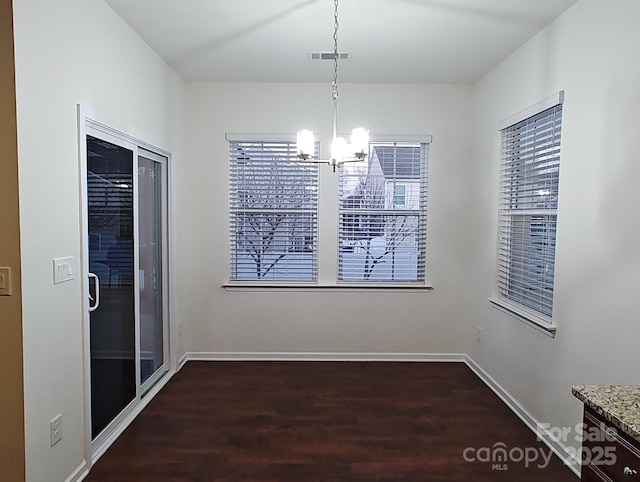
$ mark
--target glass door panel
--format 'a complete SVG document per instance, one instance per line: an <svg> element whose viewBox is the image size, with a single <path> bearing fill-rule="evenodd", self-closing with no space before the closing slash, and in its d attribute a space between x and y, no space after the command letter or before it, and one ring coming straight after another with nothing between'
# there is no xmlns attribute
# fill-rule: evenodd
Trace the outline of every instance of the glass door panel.
<svg viewBox="0 0 640 482"><path fill-rule="evenodd" d="M138 158L138 202L139 224L139 288L140 310L140 383L143 384L164 365L164 341L165 337L163 299L163 226L162 197L163 177L162 164L140 154Z"/></svg>
<svg viewBox="0 0 640 482"><path fill-rule="evenodd" d="M127 148L87 135L87 199L90 285L91 305L89 319L90 346L91 404L91 427L92 441L136 398L136 328L134 278L135 255L134 244L134 151Z"/></svg>

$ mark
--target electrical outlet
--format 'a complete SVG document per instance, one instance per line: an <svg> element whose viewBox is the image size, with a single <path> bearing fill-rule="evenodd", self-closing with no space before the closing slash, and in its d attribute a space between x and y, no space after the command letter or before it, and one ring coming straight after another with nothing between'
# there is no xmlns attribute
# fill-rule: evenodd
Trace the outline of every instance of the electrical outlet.
<svg viewBox="0 0 640 482"><path fill-rule="evenodd" d="M482 329L481 327L477 327L476 341L479 343L483 342L482 341Z"/></svg>
<svg viewBox="0 0 640 482"><path fill-rule="evenodd" d="M56 444L62 440L62 415L60 414L50 421L50 443L52 448Z"/></svg>

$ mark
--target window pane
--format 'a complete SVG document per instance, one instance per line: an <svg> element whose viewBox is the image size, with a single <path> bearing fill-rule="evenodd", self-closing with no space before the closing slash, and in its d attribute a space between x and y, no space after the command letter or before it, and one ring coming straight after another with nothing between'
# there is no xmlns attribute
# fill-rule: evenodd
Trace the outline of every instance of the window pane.
<svg viewBox="0 0 640 482"><path fill-rule="evenodd" d="M500 253L501 261L508 265L508 276L503 280L499 280L499 287L507 298L550 317L553 298L555 247L556 215L533 216L527 215L512 215L509 224L508 238L504 244L508 249Z"/></svg>
<svg viewBox="0 0 640 482"><path fill-rule="evenodd" d="M502 130L502 161L500 187L499 239L497 267L497 290L499 296L550 320L552 315L554 278L556 229L560 158L560 143L562 108L560 104Z"/></svg>
<svg viewBox="0 0 640 482"><path fill-rule="evenodd" d="M343 164L340 171L339 240L339 280L344 281L408 282L425 280L426 239L427 144L378 143L371 145L367 161Z"/></svg>
<svg viewBox="0 0 640 482"><path fill-rule="evenodd" d="M317 278L317 207L318 165L298 162L295 143L283 142L234 142L230 146L230 280L259 280L282 281L300 280L311 281Z"/></svg>

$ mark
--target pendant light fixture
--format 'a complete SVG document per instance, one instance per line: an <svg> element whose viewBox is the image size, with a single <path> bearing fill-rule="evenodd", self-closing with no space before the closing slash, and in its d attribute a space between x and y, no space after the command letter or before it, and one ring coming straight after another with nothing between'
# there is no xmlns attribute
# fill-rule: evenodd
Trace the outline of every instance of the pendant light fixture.
<svg viewBox="0 0 640 482"><path fill-rule="evenodd" d="M333 111L332 128L331 154L329 160L324 160L314 159L313 155L315 144L315 139L312 131L308 130L301 130L297 132L297 157L303 161L310 162L326 162L333 167L334 173L337 165L346 162L352 162L365 160L368 154L369 134L369 130L361 127L353 129L350 143L345 139L337 136L337 103L339 95L338 88L338 31L339 27L338 18L338 0L334 0L334 27L333 38L334 42L333 59L333 80L331 84L332 88Z"/></svg>

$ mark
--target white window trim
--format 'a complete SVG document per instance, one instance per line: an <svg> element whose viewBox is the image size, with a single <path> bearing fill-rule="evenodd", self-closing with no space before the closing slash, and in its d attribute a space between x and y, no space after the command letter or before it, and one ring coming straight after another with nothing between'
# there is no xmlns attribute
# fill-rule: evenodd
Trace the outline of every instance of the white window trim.
<svg viewBox="0 0 640 482"><path fill-rule="evenodd" d="M225 291L236 292L292 291L305 292L377 292L375 293L394 292L423 293L435 290L430 284L414 284L410 285L404 284L373 284L351 283L330 284L300 283L274 283L270 284L239 282L228 282L221 286Z"/></svg>
<svg viewBox="0 0 640 482"><path fill-rule="evenodd" d="M551 337L555 337L557 327L554 323L552 318L548 318L528 310L501 297L497 293L497 284L494 284L494 291L495 294L487 298L491 303L493 307L509 315L543 333ZM498 132L507 128L537 114L560 104L564 104L565 96L565 91L562 90L512 115L505 118L498 123ZM497 283L497 276L493 276L496 283Z"/></svg>
<svg viewBox="0 0 640 482"><path fill-rule="evenodd" d="M507 300L495 296L486 298L491 302L493 307L532 327L541 332L551 337L555 337L557 327L546 319L541 317L534 313L526 310L524 308L511 303Z"/></svg>
<svg viewBox="0 0 640 482"><path fill-rule="evenodd" d="M379 293L386 292L427 293L436 290L427 273L423 281L399 283L387 283L383 282L365 283L354 281L338 281L338 267L336 262L335 271L331 279L327 283L327 276L322 276L321 259L327 250L337 250L338 228L336 220L335 233L335 244L328 246L322 242L323 235L319 224L318 251L318 281L264 282L225 279L220 288L230 292L247 292L286 291L311 292L315 291L324 292L374 292ZM295 133L252 133L226 132L224 141L249 142L258 140L265 141L284 141L295 142L296 138ZM388 142L432 144L433 136L429 134L375 134L370 137L370 143ZM330 188L323 181L323 169L330 167L320 164L320 190ZM321 195L319 199L319 222L322 218L323 203ZM321 145L320 149L323 150L323 134L314 134ZM335 200L338 196L337 183L337 176L336 178ZM337 173L330 173L333 178ZM427 162L431 163L431 156ZM429 252L427 243L427 257Z"/></svg>
<svg viewBox="0 0 640 482"><path fill-rule="evenodd" d="M505 118L498 123L497 131L501 131L509 127L552 107L564 103L565 96L565 92L562 90L512 115Z"/></svg>

